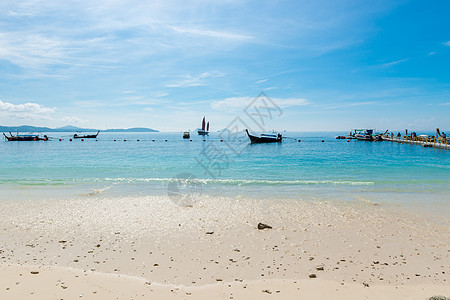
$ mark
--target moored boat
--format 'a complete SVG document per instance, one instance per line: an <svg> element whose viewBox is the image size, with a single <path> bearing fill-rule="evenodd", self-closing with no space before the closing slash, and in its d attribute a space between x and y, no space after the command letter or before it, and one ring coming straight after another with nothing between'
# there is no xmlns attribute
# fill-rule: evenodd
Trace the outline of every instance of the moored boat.
<svg viewBox="0 0 450 300"><path fill-rule="evenodd" d="M43 138L39 137L39 135L32 135L30 134L26 135L22 135L16 134L18 135L12 135L11 131L10 134L10 136L7 136L4 132L3 134L5 138L9 141L37 141L42 140L47 141L48 139L48 138L45 134Z"/></svg>
<svg viewBox="0 0 450 300"><path fill-rule="evenodd" d="M79 139L84 138L82 139L89 138L97 138L98 135L100 131L99 130L96 134L90 135L83 135L81 136L77 134L74 134L73 138L75 139Z"/></svg>
<svg viewBox="0 0 450 300"><path fill-rule="evenodd" d="M355 130L355 132L357 132L355 135L356 139L359 140L369 141L373 141L374 139L373 135L372 135L374 130L372 129L363 129L359 130Z"/></svg>
<svg viewBox="0 0 450 300"><path fill-rule="evenodd" d="M190 132L189 131L185 131L183 134L183 139L189 139L190 137Z"/></svg>
<svg viewBox="0 0 450 300"><path fill-rule="evenodd" d="M246 129L246 132L252 144L253 143L278 143L282 142L282 135L278 133L279 134L262 134L258 137L259 136L251 135L248 131L248 129Z"/></svg>
<svg viewBox="0 0 450 300"><path fill-rule="evenodd" d="M205 120L205 116L202 121L202 128L197 131L199 135L208 135L209 133L209 120L206 125Z"/></svg>

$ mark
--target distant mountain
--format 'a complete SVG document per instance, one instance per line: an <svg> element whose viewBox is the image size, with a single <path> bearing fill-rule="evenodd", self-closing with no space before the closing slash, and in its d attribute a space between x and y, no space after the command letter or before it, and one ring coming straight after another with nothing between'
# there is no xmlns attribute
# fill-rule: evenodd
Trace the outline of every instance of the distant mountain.
<svg viewBox="0 0 450 300"><path fill-rule="evenodd" d="M19 129L19 132L96 132L100 129L83 128L72 126L70 125L58 128L40 127L25 125L19 126L0 126L0 132L15 132ZM160 131L148 128L131 128L127 129L115 129L99 130L105 132L158 132Z"/></svg>

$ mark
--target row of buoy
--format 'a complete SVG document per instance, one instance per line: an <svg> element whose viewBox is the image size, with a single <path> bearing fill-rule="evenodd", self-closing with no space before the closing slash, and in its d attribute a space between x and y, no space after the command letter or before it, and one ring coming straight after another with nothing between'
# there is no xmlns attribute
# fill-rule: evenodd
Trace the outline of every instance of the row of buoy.
<svg viewBox="0 0 450 300"><path fill-rule="evenodd" d="M69 141L73 141L72 137L70 140L69 138ZM168 140L166 139L163 141L168 142ZM301 142L301 140L299 139L296 141ZM59 139L59 141L63 141L63 139ZM80 139L80 141L84 141L84 139ZM116 142L117 140L115 139L112 141ZM122 141L126 142L127 140L125 139ZM141 139L137 139L137 142L141 141L139 140ZM193 140L191 139L188 141L192 142ZM206 142L205 138L204 140L203 138L203 142ZM153 142L157 141L153 139L152 142ZM221 139L220 142L223 142L223 139ZM46 141L49 139L44 139L44 141ZM238 142L241 142L241 140L238 140ZM320 141L323 142L325 142L325 140ZM94 141L98 141L97 139ZM349 142L349 140L346 141ZM36 140L35 138L34 141Z"/></svg>

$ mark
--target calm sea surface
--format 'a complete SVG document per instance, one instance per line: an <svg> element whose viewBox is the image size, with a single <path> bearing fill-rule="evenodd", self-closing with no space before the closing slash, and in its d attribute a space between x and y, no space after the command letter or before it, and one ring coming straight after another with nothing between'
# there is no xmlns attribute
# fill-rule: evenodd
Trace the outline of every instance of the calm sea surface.
<svg viewBox="0 0 450 300"><path fill-rule="evenodd" d="M170 182L175 177L189 178L191 182L195 182L196 192L220 196L270 197L291 198L310 200L365 201L432 208L447 212L450 198L450 151L397 143L336 140L335 136L343 133L321 132L287 132L283 134L294 139L286 139L282 144L250 144L247 137L230 137L213 133L206 137L191 133L191 140L182 140L182 133L100 133L98 139L75 140L69 141L70 133L47 133L55 139L44 142L8 142L0 139L1 162L0 167L0 200L13 200L41 198L67 198L86 197L94 195L105 197L166 194Z"/></svg>

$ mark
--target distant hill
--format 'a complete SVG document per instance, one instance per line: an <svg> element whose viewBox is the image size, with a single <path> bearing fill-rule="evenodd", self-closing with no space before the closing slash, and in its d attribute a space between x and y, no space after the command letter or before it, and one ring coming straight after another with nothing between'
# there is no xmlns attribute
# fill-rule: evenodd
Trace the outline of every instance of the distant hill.
<svg viewBox="0 0 450 300"><path fill-rule="evenodd" d="M19 126L0 126L0 132L15 132L19 129L19 132L96 132L100 129L83 128L72 126L70 125L58 128L40 127L25 125ZM154 129L137 127L138 128L120 129L115 129L99 130L105 132L160 132Z"/></svg>

